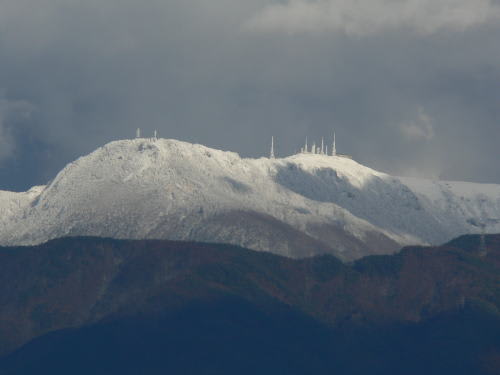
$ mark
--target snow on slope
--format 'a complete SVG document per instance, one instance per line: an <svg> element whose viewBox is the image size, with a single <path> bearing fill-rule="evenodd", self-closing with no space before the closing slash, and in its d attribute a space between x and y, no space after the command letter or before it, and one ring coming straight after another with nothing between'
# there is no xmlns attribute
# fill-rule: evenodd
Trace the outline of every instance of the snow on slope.
<svg viewBox="0 0 500 375"><path fill-rule="evenodd" d="M356 216L390 232L410 236L417 239L422 243L438 244L462 234L480 231L480 225L484 225L487 232L500 232L500 185L470 183L464 182L435 181L411 178L394 177L363 166L350 159L306 154L301 154L286 158L299 165L299 173L280 172L277 179L282 185L302 195L321 202L333 202Z"/></svg>
<svg viewBox="0 0 500 375"><path fill-rule="evenodd" d="M447 182L435 182L394 177L372 170L349 159L322 155L300 154L281 159L245 159L232 152L225 152L174 140L135 139L110 143L64 168L48 186L35 188L26 193L0 192L0 245L34 244L65 235L91 235L121 238L162 238L233 243L258 250L270 251L289 256L302 256L331 251L347 260L371 253L395 251L399 245L443 242L457 235L478 230L478 225L484 223L489 231L500 231L500 186Z"/></svg>
<svg viewBox="0 0 500 375"><path fill-rule="evenodd" d="M28 208L33 201L43 190L46 186L36 186L25 192L20 192L0 191L0 234L8 225L12 225L13 221L22 219L22 214L26 212Z"/></svg>

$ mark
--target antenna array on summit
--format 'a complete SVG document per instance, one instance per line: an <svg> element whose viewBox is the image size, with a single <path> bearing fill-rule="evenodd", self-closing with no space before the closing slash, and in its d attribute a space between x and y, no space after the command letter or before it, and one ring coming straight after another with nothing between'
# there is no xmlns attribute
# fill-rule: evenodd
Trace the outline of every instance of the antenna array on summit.
<svg viewBox="0 0 500 375"><path fill-rule="evenodd" d="M333 131L333 140L330 154L328 151L328 146L324 144L324 137L321 138L321 147L317 146L315 141L310 149L308 146L308 140L306 136L306 138L304 147L301 148L300 153L305 154L312 154L325 155L341 157L348 158L352 159L352 157L348 155L342 154L337 154L336 141L336 135Z"/></svg>
<svg viewBox="0 0 500 375"><path fill-rule="evenodd" d="M330 153L329 148L325 141L324 137L321 137L321 142L317 144L314 140L309 147L308 138L306 135L304 146L300 148L300 154L306 154L321 155L337 157L342 157L352 159L352 157L348 155L342 154L337 154L336 141L336 135L333 131L333 140ZM269 159L276 159L274 136L271 136L271 144L269 156ZM149 140L154 142L159 139L159 134L158 130L154 130L153 135ZM143 137L141 128L136 128L136 138L141 139Z"/></svg>
<svg viewBox="0 0 500 375"><path fill-rule="evenodd" d="M152 141L158 140L158 131L156 130L154 130L153 135L150 139ZM142 138L142 133L141 128L137 128L136 133L136 138L138 139Z"/></svg>
<svg viewBox="0 0 500 375"><path fill-rule="evenodd" d="M337 153L336 142L336 135L333 131L333 140L330 154L328 151L328 147L324 141L324 137L321 138L320 146L317 146L315 140L309 148L308 137L305 138L305 142L304 146L300 150L299 154L307 154L324 155L336 157L340 157L352 159L351 155L339 154ZM272 136L271 141L271 148L269 156L270 159L275 159L274 140L274 136Z"/></svg>

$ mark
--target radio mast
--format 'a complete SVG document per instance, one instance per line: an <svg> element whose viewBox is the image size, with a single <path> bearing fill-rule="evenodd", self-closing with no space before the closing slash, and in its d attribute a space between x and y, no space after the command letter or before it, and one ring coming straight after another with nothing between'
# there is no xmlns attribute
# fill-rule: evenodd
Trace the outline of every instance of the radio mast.
<svg viewBox="0 0 500 375"><path fill-rule="evenodd" d="M333 133L333 137L332 152L332 156L336 156L337 155L336 144L336 139L335 130Z"/></svg>
<svg viewBox="0 0 500 375"><path fill-rule="evenodd" d="M275 159L274 146L274 136L272 136L271 145L270 155L270 159Z"/></svg>

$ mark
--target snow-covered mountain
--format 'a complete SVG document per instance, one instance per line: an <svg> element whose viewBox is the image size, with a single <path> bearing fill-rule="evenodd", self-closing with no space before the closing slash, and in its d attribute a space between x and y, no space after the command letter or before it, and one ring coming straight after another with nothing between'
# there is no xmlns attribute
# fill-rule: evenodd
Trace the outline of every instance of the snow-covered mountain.
<svg viewBox="0 0 500 375"><path fill-rule="evenodd" d="M432 181L395 177L370 169L348 158L309 154L299 154L280 159L248 159L239 157L236 153L219 151L200 145L165 139L136 139L112 142L66 166L48 186L38 186L24 193L0 192L0 245L20 245L40 243L52 238L71 235L88 235L121 238L156 238L231 243L254 249L295 257L324 253L333 253L347 260L370 254L396 251L402 244L438 244L464 233L478 232L483 224L488 232L500 232L500 186L459 182Z"/></svg>

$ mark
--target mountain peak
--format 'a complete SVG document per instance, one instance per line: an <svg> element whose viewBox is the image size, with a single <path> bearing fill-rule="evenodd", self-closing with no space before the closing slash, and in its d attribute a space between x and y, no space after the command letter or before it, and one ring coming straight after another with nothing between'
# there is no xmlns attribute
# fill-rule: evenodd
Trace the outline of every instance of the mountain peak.
<svg viewBox="0 0 500 375"><path fill-rule="evenodd" d="M282 158L241 158L238 154L171 139L140 139L111 142L66 166L49 185L21 193L0 192L0 245L36 244L55 237L82 235L137 239L150 238L232 243L254 249L298 257L322 253L332 253L345 259L353 259L367 254L392 252L407 244L441 243L461 234L479 231L483 225L487 231L500 231L500 186L397 178L366 167L347 157L302 153Z"/></svg>

